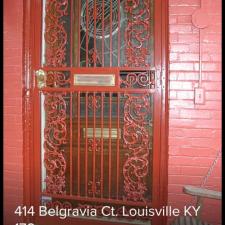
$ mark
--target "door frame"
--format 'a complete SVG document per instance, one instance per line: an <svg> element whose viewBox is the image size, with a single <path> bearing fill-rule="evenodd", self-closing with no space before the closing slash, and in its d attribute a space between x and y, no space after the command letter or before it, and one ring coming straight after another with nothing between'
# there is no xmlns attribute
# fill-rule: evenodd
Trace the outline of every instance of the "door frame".
<svg viewBox="0 0 225 225"><path fill-rule="evenodd" d="M24 206L31 206L34 201L34 192L36 185L32 178L33 178L39 165L34 163L35 161L35 155L34 146L41 145L36 141L34 134L34 125L33 121L35 113L37 109L34 104L34 73L37 69L41 47L40 43L41 35L38 38L37 32L41 27L41 19L36 19L41 17L41 0L24 0L23 23L23 194ZM158 49L157 58L155 58L155 66L159 80L160 89L159 87L158 92L161 99L161 109L160 132L160 145L159 160L160 164L159 185L160 188L159 193L159 201L158 208L167 205L168 195L168 89L169 91L168 82L168 72L169 74L168 65L169 61L168 60L169 51L168 46L168 8L169 10L168 0L155 0L155 3L160 10L154 16L155 28L161 28L158 30L155 29L156 38L155 39L155 46L161 46L156 48ZM32 217L26 216L28 217L24 217L24 222L34 222ZM163 216L160 220L162 225L167 224L167 218Z"/></svg>

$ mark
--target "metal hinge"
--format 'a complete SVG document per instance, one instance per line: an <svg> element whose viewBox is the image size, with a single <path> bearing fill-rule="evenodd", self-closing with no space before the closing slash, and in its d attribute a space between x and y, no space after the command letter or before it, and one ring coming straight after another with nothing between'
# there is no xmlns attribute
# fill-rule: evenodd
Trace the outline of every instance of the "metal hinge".
<svg viewBox="0 0 225 225"><path fill-rule="evenodd" d="M157 88L161 88L164 89L165 87L165 75L164 70L163 68L163 73L161 69L156 69L156 86Z"/></svg>
<svg viewBox="0 0 225 225"><path fill-rule="evenodd" d="M44 70L40 69L36 71L35 70L35 74L37 78L37 87L40 88L46 87L46 72Z"/></svg>

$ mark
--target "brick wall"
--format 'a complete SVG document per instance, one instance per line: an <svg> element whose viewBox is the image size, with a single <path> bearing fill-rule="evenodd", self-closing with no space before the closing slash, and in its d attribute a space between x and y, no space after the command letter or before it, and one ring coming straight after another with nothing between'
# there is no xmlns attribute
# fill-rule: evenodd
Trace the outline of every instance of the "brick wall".
<svg viewBox="0 0 225 225"><path fill-rule="evenodd" d="M169 202L172 206L182 208L186 204L191 204L195 202L195 198L182 194L182 189L183 185L200 185L204 178L218 151L221 147L221 53L221 0L202 0L202 4L210 4L207 15L211 22L209 26L202 31L203 45L202 61L203 78L202 85L205 89L205 105L194 105L194 87L198 83L199 69L199 31L192 23L192 15L200 6L200 0L169 0L169 47L170 51L169 80L169 180ZM204 203L203 218L214 225L221 224L220 214L221 216L220 202L205 200ZM221 190L221 160L219 159L212 174L207 182L205 187L211 188L217 190ZM214 210L211 210L213 206Z"/></svg>
<svg viewBox="0 0 225 225"><path fill-rule="evenodd" d="M204 41L203 46L203 86L206 91L206 101L204 105L194 105L193 98L194 94L193 89L198 79L198 29L193 26L191 20L191 15L199 6L200 0L169 0L170 64L169 85L170 89L169 98L170 112L169 119L169 204L175 207L183 207L184 204L193 203L194 199L192 197L182 194L182 187L186 184L200 185L220 146L221 134L221 72L220 68L221 64L221 0L214 0L209 13L212 23L209 27L205 29L203 37ZM13 212L17 204L22 204L23 193L22 184L23 180L22 167L22 68L22 32L23 0L4 0L4 122L4 205L5 225L13 224L18 221L16 217L13 217ZM220 224L220 211L219 202L215 201L205 201L205 208L203 212L203 216L207 221L211 222L215 225ZM215 168L205 187L221 190L221 161L219 160Z"/></svg>
<svg viewBox="0 0 225 225"><path fill-rule="evenodd" d="M5 0L4 3L4 72L4 166L4 221L5 219L4 225L12 225L20 221L14 215L14 211L17 205L22 204L23 198L23 166L22 147L23 143L22 138L22 71L23 69L22 56L23 14L23 0Z"/></svg>

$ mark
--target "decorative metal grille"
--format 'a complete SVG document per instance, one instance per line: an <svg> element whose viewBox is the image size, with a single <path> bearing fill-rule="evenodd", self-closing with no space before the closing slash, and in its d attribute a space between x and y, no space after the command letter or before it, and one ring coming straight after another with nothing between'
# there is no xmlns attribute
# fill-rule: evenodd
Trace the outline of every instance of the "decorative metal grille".
<svg viewBox="0 0 225 225"><path fill-rule="evenodd" d="M43 88L41 96L42 152L42 200L47 206L72 207L83 207L88 206L98 208L104 203L114 205L119 214L122 205L138 207L152 204L152 197L153 107L154 103L153 98L155 86L155 71L150 67L154 65L153 36L153 5L152 0L141 0L137 1L123 0L81 0L77 1L59 0L44 0L43 7L42 64L46 73L42 71L44 83L39 88ZM73 73L74 67L81 69L93 68L93 72L81 73ZM115 74L108 72L107 67L117 67L119 72ZM104 67L104 73L98 74L97 67Z"/></svg>
<svg viewBox="0 0 225 225"><path fill-rule="evenodd" d="M42 63L46 66L56 67L65 66L90 67L117 67L121 66L126 67L148 67L154 65L153 58L154 54L153 47L153 4L152 0L142 0L138 1L122 0L87 0L71 1L65 0L61 1L53 0L54 1L47 0L43 8L43 13L45 17L43 21L43 58Z"/></svg>
<svg viewBox="0 0 225 225"><path fill-rule="evenodd" d="M102 201L117 205L120 202L128 205L133 203L140 206L151 204L152 160L152 116L153 98L152 94L143 93L135 93L135 88L133 92L129 93L109 92L104 91L98 92L86 92L80 91L71 92L67 94L59 93L44 93L45 118L44 139L44 163L45 175L42 179L44 183L43 195L55 198L62 198L69 196L75 201L81 199L86 199L86 204Z"/></svg>
<svg viewBox="0 0 225 225"><path fill-rule="evenodd" d="M56 67L65 66L69 66L70 57L69 53L70 43L70 32L69 28L70 24L69 20L70 16L69 7L69 2L71 1L65 0L61 1L53 0L47 0L44 10L45 14L44 27L44 36L43 45L45 46L43 63L45 66Z"/></svg>

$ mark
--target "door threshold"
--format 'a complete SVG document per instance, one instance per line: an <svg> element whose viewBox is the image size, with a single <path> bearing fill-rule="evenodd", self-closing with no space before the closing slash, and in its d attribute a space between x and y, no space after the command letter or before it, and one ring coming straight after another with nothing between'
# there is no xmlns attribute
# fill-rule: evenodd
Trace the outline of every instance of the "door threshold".
<svg viewBox="0 0 225 225"><path fill-rule="evenodd" d="M146 221L134 220L130 220L119 218L121 219L111 218L106 218L100 217L102 218L97 217L99 218L93 218L92 216L91 220L100 221L105 221L113 223L121 223L126 224L141 225L151 225L151 221ZM90 217L75 217L77 218L86 220L90 220Z"/></svg>

